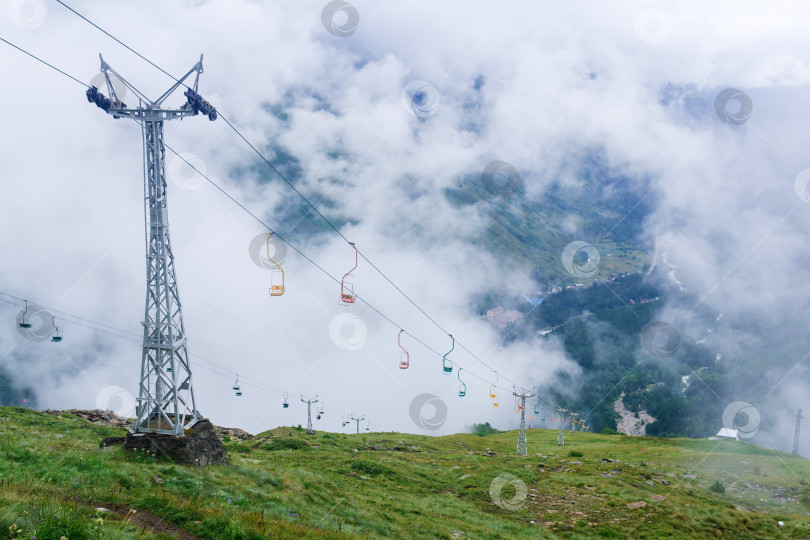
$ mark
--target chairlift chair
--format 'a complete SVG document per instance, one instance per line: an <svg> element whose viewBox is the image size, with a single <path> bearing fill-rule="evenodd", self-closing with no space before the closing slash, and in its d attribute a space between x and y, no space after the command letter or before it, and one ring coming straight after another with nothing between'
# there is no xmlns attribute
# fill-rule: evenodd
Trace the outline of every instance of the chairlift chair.
<svg viewBox="0 0 810 540"><path fill-rule="evenodd" d="M495 371L496 377L496 381L491 385L490 390L490 398L494 400L493 405L494 408L498 408L499 404L499 402L496 393L495 388L497 384L499 376L497 371Z"/></svg>
<svg viewBox="0 0 810 540"><path fill-rule="evenodd" d="M289 406L288 398L288 394L285 394L285 396L283 402L283 408L288 408Z"/></svg>
<svg viewBox="0 0 810 540"><path fill-rule="evenodd" d="M464 370L460 368L457 373L457 377L459 381L459 389L458 393L459 397L465 397L466 395L466 385L460 378L460 373Z"/></svg>
<svg viewBox="0 0 810 540"><path fill-rule="evenodd" d="M61 342L63 338L60 331L54 322L53 326L54 328L54 333L51 338L51 342L57 343Z"/></svg>
<svg viewBox="0 0 810 540"><path fill-rule="evenodd" d="M452 341L452 345L450 350L443 357L443 372L447 374L451 373L453 369L453 364L448 358L449 354L454 350L455 341L452 334L448 334Z"/></svg>
<svg viewBox="0 0 810 540"><path fill-rule="evenodd" d="M409 366L409 354L407 350L401 345L401 335L405 331L401 329L398 335L398 344L401 349L399 365L400 369L407 369Z"/></svg>
<svg viewBox="0 0 810 540"><path fill-rule="evenodd" d="M19 327L27 329L32 327L32 325L29 318L27 318L28 304L27 300L24 300L25 304L25 309L21 317L18 321Z"/></svg>
<svg viewBox="0 0 810 540"><path fill-rule="evenodd" d="M267 257L275 266L271 272L271 285L269 292L271 296L280 296L284 294L285 290L285 273L280 264L270 257L269 240L274 233L271 231L267 238L266 244L267 248Z"/></svg>
<svg viewBox="0 0 810 540"><path fill-rule="evenodd" d="M232 389L235 391L235 395L238 396L242 396L242 392L239 385L239 377L237 373L237 377L236 380L233 385Z"/></svg>
<svg viewBox="0 0 810 540"><path fill-rule="evenodd" d="M355 304L356 299L353 289L353 285L346 280L357 267L358 265L358 251L354 243L350 241L350 245L355 249L355 265L343 277L341 281L341 287L340 304L345 305Z"/></svg>

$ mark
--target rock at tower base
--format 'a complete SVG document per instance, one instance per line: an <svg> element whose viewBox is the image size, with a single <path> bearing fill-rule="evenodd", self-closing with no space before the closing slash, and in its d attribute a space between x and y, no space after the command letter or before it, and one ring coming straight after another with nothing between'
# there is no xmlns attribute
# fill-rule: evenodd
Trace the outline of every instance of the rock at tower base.
<svg viewBox="0 0 810 540"><path fill-rule="evenodd" d="M168 457L179 463L199 466L212 465L229 465L229 460L226 449L217 435L213 425L207 420L200 420L193 425L187 435L180 437L168 435L150 433L140 434L127 433L123 448L127 450L144 449L154 454L163 455Z"/></svg>

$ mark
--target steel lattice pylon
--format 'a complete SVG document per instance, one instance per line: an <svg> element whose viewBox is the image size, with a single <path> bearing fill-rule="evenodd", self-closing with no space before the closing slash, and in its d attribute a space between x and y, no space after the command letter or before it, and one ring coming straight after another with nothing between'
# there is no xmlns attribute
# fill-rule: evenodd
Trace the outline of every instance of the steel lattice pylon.
<svg viewBox="0 0 810 540"><path fill-rule="evenodd" d="M165 149L163 139L163 123L167 120L179 119L203 112L212 120L216 120L216 111L196 93L197 85L202 68L202 59L183 77L157 100L149 100L108 65L100 55L102 72L105 76L109 99L92 86L87 92L87 98L115 118L132 118L142 126L144 159L145 221L147 290L143 330L143 346L136 422L130 430L134 433L158 433L179 436L203 417L196 408L184 326L169 231L165 169ZM162 109L161 103L196 72L194 86L186 90L187 103L176 109ZM119 79L139 100L138 107L130 108L119 99L110 78L110 74Z"/></svg>
<svg viewBox="0 0 810 540"><path fill-rule="evenodd" d="M308 404L307 405L308 419L306 433L309 434L314 434L315 432L312 424L311 417L311 404L318 402L317 396L314 398L307 400L301 395L301 401Z"/></svg>
<svg viewBox="0 0 810 540"><path fill-rule="evenodd" d="M794 455L799 455L800 426L800 422L803 418L801 409L799 409L796 416L796 420L794 437L794 441L792 453Z"/></svg>
<svg viewBox="0 0 810 540"><path fill-rule="evenodd" d="M351 416L351 420L356 421L356 433L360 433L359 427L359 423L364 420L365 420L365 416L364 415L358 418L355 418L352 414Z"/></svg>
<svg viewBox="0 0 810 540"><path fill-rule="evenodd" d="M556 407L560 422L559 429L557 446L564 446L564 424L563 426L564 418L564 414L569 410L566 408L562 408L558 406Z"/></svg>
<svg viewBox="0 0 810 540"><path fill-rule="evenodd" d="M520 408L521 420L520 424L519 439L516 450L516 455L527 455L527 442L525 428L525 403L527 398L536 396L535 392L530 392L522 391L519 395L516 390L513 391L513 395L520 399L521 403Z"/></svg>

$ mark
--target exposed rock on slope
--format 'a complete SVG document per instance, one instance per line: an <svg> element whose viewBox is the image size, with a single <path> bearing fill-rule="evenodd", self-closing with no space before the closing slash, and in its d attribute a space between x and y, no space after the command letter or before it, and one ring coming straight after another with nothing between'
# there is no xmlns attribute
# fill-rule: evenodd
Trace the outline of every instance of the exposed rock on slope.
<svg viewBox="0 0 810 540"><path fill-rule="evenodd" d="M657 420L644 410L639 411L637 418L635 413L627 410L623 402L625 394L624 391L614 404L614 410L621 415L621 419L617 423L617 431L632 436L644 436L646 433L646 426L651 423Z"/></svg>

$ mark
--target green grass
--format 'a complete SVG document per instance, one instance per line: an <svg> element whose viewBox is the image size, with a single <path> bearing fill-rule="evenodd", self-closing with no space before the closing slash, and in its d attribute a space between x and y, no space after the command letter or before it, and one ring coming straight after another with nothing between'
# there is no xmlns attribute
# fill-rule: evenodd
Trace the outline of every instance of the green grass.
<svg viewBox="0 0 810 540"><path fill-rule="evenodd" d="M307 435L292 428L278 428L250 440L226 442L232 464L228 467L185 467L145 453L97 448L101 437L123 434L122 430L94 425L72 416L55 417L23 408L0 408L0 455L0 538L171 538L175 535L148 522L157 520L201 538L442 538L460 537L473 538L717 538L809 538L810 530L810 465L806 459L761 449L744 442L622 437L579 432L566 434L566 446L557 447L557 430L528 430L529 456L515 456L516 431L480 437L470 434L432 437L393 433ZM493 481L504 474L518 477L505 485L497 502L514 500L524 482L527 496L511 506L495 504L489 492ZM725 487L725 494L710 489L718 483Z"/></svg>

